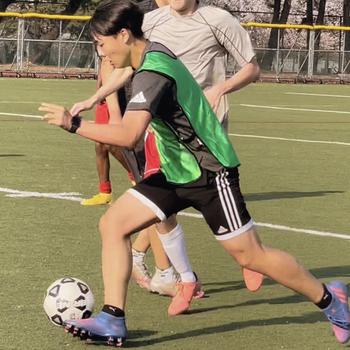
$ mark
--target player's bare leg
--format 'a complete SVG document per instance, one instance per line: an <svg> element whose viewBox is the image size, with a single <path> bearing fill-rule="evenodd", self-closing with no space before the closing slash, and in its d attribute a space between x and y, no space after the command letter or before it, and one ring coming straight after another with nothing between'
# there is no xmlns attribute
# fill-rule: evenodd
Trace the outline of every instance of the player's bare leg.
<svg viewBox="0 0 350 350"><path fill-rule="evenodd" d="M240 266L260 272L279 283L304 295L312 301L316 302L320 300L323 291L322 284L313 276L289 254L283 251L266 247L262 245L258 236L254 228L253 228L236 237L227 240L219 241L230 255L237 261Z"/></svg>
<svg viewBox="0 0 350 350"><path fill-rule="evenodd" d="M130 194L125 193L110 207L100 220L100 230L102 242L102 268L105 294L104 297L104 306L101 312L94 317L87 319L75 321L71 320L66 322L66 330L87 340L92 342L118 346L122 345L127 335L124 314L127 292L128 283L130 278L132 266L131 246L130 235L135 232L148 226L158 220L153 211L143 204L137 199Z"/></svg>
<svg viewBox="0 0 350 350"><path fill-rule="evenodd" d="M291 255L283 251L267 247L262 245L254 228L253 228L238 236L225 241L219 241L225 249L241 266L261 273L269 277L279 283L303 295L318 306L325 314L331 323L333 331L338 341L345 344L350 338L350 316L348 302L348 291L347 286L343 283L336 280L324 285L318 280L307 270Z"/></svg>
<svg viewBox="0 0 350 350"><path fill-rule="evenodd" d="M102 241L102 266L105 289L105 303L124 309L126 296L127 285L130 278L132 264L131 257L131 251L130 234L146 227L157 220L153 211L143 204L137 199L128 193L125 193L110 207L100 220L100 229Z"/></svg>
<svg viewBox="0 0 350 350"><path fill-rule="evenodd" d="M150 283L152 278L146 263L146 254L150 246L149 232L148 227L139 233L134 241L132 245L132 256L133 260L132 275L133 280L142 288L147 289L145 290L151 291Z"/></svg>
<svg viewBox="0 0 350 350"><path fill-rule="evenodd" d="M138 234L132 245L132 247L136 250L140 252L147 252L147 251L150 247L150 242L149 233L147 229L144 229Z"/></svg>

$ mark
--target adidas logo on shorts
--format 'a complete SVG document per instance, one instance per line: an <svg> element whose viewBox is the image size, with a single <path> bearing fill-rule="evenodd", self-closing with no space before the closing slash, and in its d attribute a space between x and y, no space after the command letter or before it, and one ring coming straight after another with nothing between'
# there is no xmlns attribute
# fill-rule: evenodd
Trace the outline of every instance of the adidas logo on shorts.
<svg viewBox="0 0 350 350"><path fill-rule="evenodd" d="M222 226L220 226L217 232L217 234L223 234L228 232L229 230L226 228Z"/></svg>

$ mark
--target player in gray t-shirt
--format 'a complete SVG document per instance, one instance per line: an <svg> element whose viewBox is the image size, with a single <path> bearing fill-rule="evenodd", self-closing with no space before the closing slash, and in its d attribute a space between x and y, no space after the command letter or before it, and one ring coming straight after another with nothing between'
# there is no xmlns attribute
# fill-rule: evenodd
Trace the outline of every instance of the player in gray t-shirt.
<svg viewBox="0 0 350 350"><path fill-rule="evenodd" d="M144 34L147 39L164 44L180 58L202 88L215 110L219 120L227 127L227 122L229 107L226 94L240 89L258 78L259 69L249 35L240 24L238 19L225 10L211 6L203 6L195 0L185 0L179 1L169 0L170 5L145 14L143 25ZM228 78L226 76L229 55L241 69L236 74Z"/></svg>

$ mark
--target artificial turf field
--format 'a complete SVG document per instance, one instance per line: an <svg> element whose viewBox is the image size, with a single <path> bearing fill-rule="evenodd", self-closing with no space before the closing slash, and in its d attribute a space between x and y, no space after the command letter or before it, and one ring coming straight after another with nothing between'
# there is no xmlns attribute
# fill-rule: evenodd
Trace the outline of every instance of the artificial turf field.
<svg viewBox="0 0 350 350"><path fill-rule="evenodd" d="M0 235L0 350L21 349L45 350L94 348L66 334L47 320L42 307L45 290L57 278L67 275L75 276L87 282L94 291L97 310L102 306L103 300L100 266L100 241L96 225L105 207L84 207L79 204L79 197L86 198L96 193L97 183L93 143L26 116L2 115L1 113L36 115L41 101L63 104L68 107L86 97L95 90L95 81L0 79L0 210L1 214ZM345 86L255 84L231 96L230 136L241 159L241 186L264 243L290 251L324 282L337 278L350 284L350 151L350 88ZM180 216L186 234L188 251L194 268L201 278L208 298L195 301L189 314L171 318L167 316L168 298L150 294L130 283L127 310L129 335L128 348L201 350L260 349L342 349L331 333L330 326L318 309L304 298L266 279L261 290L254 294L245 289L239 269L216 242L203 220L189 216ZM112 162L112 179L115 197L129 187L127 176L116 162ZM80 193L65 199L47 198L54 193ZM152 255L147 262L153 267Z"/></svg>

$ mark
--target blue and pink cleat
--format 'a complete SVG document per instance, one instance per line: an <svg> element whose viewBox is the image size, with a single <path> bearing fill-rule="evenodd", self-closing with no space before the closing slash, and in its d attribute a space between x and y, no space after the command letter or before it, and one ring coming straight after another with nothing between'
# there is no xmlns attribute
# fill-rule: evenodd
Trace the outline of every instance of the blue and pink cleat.
<svg viewBox="0 0 350 350"><path fill-rule="evenodd" d="M81 340L85 340L89 343L108 345L116 347L121 347L124 345L127 335L127 331L124 317L116 317L102 311L94 317L86 319L66 321L64 324L66 332L70 333L74 336L78 336Z"/></svg>
<svg viewBox="0 0 350 350"><path fill-rule="evenodd" d="M346 343L350 338L350 315L348 303L348 290L347 286L343 283L339 281L333 281L326 285L333 298L330 305L323 311L329 320L332 324L332 328L336 338L341 343Z"/></svg>

